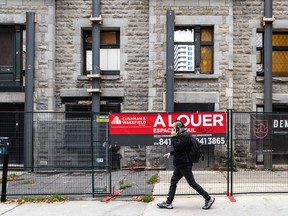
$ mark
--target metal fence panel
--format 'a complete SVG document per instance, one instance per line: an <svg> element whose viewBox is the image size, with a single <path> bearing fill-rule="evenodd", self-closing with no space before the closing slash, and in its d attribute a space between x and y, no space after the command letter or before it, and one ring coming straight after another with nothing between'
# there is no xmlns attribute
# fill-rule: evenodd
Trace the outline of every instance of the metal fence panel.
<svg viewBox="0 0 288 216"><path fill-rule="evenodd" d="M279 127L280 121L288 119L288 114L272 113L245 113L235 112L233 115L233 164L233 193L265 193L288 192L288 153L287 149L288 141L288 124L285 129L285 122L282 121L283 126Z"/></svg>
<svg viewBox="0 0 288 216"><path fill-rule="evenodd" d="M7 190L8 195L80 194L100 195L110 194L117 190L122 189L121 195L139 195L143 194L160 195L167 195L173 170L172 159L166 159L162 157L165 152L170 151L170 147L162 146L110 146L109 141L109 125L107 119L108 114L102 113L83 113L37 112L33 113L33 167L24 167L23 163L24 139L23 129L24 125L24 112L0 112L0 136L9 137L10 146L9 157L8 185ZM246 113L232 112L231 131L226 134L231 134L231 146L225 145L210 145L204 147L205 160L193 166L193 170L196 181L211 194L222 194L226 191L236 193L288 192L287 133L285 127L288 115L275 113L268 115L256 113ZM179 183L177 189L177 194L197 194L192 190L183 178ZM262 137L266 132L264 125L268 125L268 138L262 139L257 130L257 123L262 122L259 127L263 126ZM229 161L231 166L230 172L226 171ZM229 159L226 153L231 152ZM0 156L0 165L2 162L2 156Z"/></svg>
<svg viewBox="0 0 288 216"><path fill-rule="evenodd" d="M9 168L8 177L9 179L7 191L7 195L32 195L55 194L92 194L92 165L91 142L91 113L82 113L80 116L79 113L42 112L41 112L35 112L33 115L33 167L24 167L23 162L17 164L17 160L9 160ZM19 132L14 138L11 134L7 135L11 138L11 144L22 151L16 152L10 151L13 157L18 153L21 160L24 153L24 138L23 133ZM1 119L1 124L5 124L5 120ZM24 113L19 113L20 116L24 116ZM13 140L20 140L18 143ZM5 133L5 128L1 131ZM23 121L18 121L23 124ZM22 129L25 126L21 125Z"/></svg>

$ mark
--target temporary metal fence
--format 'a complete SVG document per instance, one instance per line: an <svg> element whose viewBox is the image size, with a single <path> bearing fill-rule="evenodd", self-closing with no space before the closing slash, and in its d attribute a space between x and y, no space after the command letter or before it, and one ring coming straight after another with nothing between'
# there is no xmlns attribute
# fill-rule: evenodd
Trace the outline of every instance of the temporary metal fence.
<svg viewBox="0 0 288 216"><path fill-rule="evenodd" d="M267 193L288 192L288 113L267 113L235 112L231 112L231 129L230 162L231 177L230 182L230 192L235 194L240 193Z"/></svg>
<svg viewBox="0 0 288 216"><path fill-rule="evenodd" d="M13 196L57 194L70 195L78 195L87 194L93 196L111 194L121 189L121 195L167 195L173 170L172 158L166 159L162 157L164 153L171 150L169 146L109 146L109 132L108 113L33 112L33 167L24 166L23 157L25 149L23 129L25 112L0 112L0 136L9 137L10 145L7 196ZM285 127L276 130L273 120L283 120L288 119L288 115L272 113L268 114L233 112L230 109L227 113L228 125L226 145L212 145L204 146L205 161L193 165L193 173L196 180L201 186L211 194L263 193L288 192L288 162L287 139L288 134ZM197 194L194 190L190 188L183 178L177 186L177 194ZM259 131L255 120L262 120ZM265 139L261 138L266 132L269 136ZM257 135L263 130L262 136ZM3 158L0 154L0 164Z"/></svg>
<svg viewBox="0 0 288 216"><path fill-rule="evenodd" d="M91 113L75 113L37 112L33 112L33 145L32 166L25 165L23 159L25 152L30 150L25 147L23 129L25 124L24 120L25 112L1 112L0 127L1 128L0 135L9 137L9 162L7 195L31 195L54 194L91 194L92 188L92 169L91 138ZM9 119L5 118L9 115Z"/></svg>

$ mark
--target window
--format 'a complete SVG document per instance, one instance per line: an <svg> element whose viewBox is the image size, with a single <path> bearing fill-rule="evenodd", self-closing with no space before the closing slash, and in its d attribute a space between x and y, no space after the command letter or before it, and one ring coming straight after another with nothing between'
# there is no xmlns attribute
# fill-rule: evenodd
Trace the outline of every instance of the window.
<svg viewBox="0 0 288 216"><path fill-rule="evenodd" d="M280 32L273 32L272 37L272 76L277 77L288 77L288 33ZM257 57L257 75L259 76L263 76L264 74L264 53L265 49L264 44L264 32L258 32L256 35Z"/></svg>
<svg viewBox="0 0 288 216"><path fill-rule="evenodd" d="M175 72L185 73L189 73L212 74L213 72L213 27L201 26L197 26L195 27L175 27L174 34L174 64Z"/></svg>
<svg viewBox="0 0 288 216"><path fill-rule="evenodd" d="M100 32L100 69L103 74L119 74L120 72L120 32L115 30L106 30ZM83 37L84 39L84 47L83 45L84 50L83 55L84 53L84 59L83 63L84 65L83 70L84 68L83 75L91 74L92 70L92 31L90 30L88 31L84 31Z"/></svg>
<svg viewBox="0 0 288 216"><path fill-rule="evenodd" d="M23 35L23 31L20 26L0 26L0 42L1 40L0 47L0 86L11 87L18 87L23 85L23 70L22 65L24 65L22 61L23 51Z"/></svg>

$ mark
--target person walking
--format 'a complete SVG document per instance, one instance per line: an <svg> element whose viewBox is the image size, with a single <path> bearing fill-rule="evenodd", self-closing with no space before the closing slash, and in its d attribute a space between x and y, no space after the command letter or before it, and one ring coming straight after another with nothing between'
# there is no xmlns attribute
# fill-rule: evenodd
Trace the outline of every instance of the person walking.
<svg viewBox="0 0 288 216"><path fill-rule="evenodd" d="M173 122L173 128L171 133L172 137L171 139L171 143L173 147L173 151L170 152L163 155L163 157L169 158L170 156L174 156L173 163L174 167L174 171L170 182L170 186L168 196L166 200L156 205L160 208L173 209L172 202L173 202L176 191L177 184L183 176L186 180L189 185L201 195L205 199L205 203L202 209L209 210L215 201L215 198L210 196L195 180L193 175L192 170L193 163L188 160L187 153L189 150L191 143L190 135L186 131L185 127L182 121L177 120Z"/></svg>

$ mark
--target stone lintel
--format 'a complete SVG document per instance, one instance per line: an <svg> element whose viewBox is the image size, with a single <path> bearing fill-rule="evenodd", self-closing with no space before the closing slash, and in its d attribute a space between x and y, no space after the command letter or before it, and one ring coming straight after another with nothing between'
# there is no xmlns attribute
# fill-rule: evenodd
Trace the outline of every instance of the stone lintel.
<svg viewBox="0 0 288 216"><path fill-rule="evenodd" d="M74 89L61 89L60 92L60 96L63 97L91 97L91 94L88 93L86 88L76 88ZM101 96L106 97L124 97L124 89L122 88L102 88L101 91Z"/></svg>
<svg viewBox="0 0 288 216"><path fill-rule="evenodd" d="M175 92L174 95L175 102L180 103L208 103L206 102L217 104L219 103L219 93L217 92Z"/></svg>
<svg viewBox="0 0 288 216"><path fill-rule="evenodd" d="M0 103L24 103L25 101L25 93L23 92L1 92L0 95Z"/></svg>

